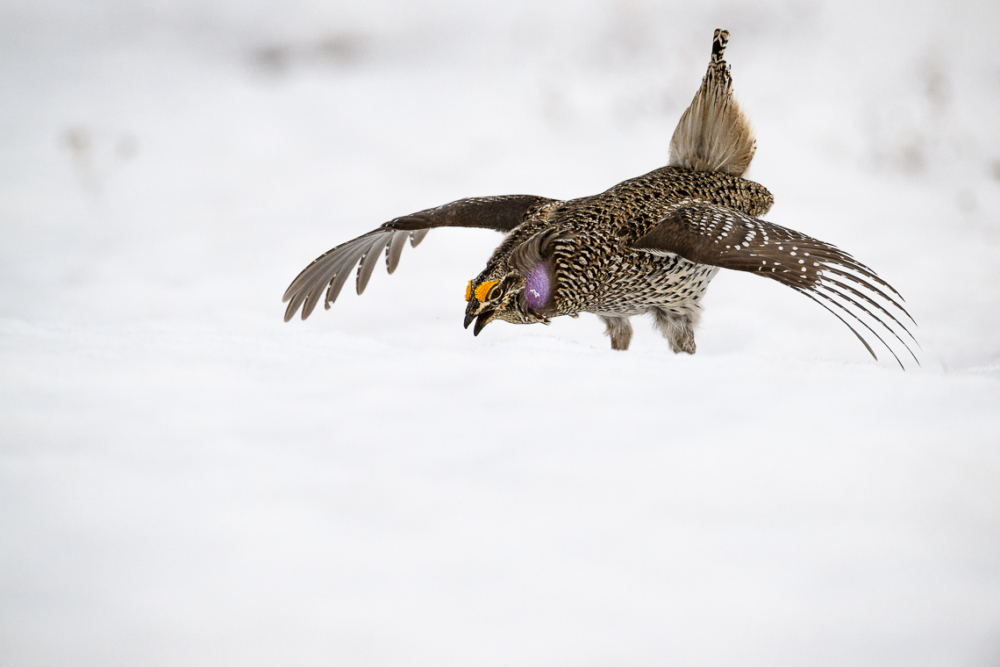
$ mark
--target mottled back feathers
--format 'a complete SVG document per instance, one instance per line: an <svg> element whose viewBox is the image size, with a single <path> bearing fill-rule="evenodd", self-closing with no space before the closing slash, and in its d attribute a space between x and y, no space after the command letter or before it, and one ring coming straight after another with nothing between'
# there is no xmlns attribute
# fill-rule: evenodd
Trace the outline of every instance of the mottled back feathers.
<svg viewBox="0 0 1000 667"><path fill-rule="evenodd" d="M356 267L357 292L362 293L384 249L388 272L394 272L407 239L415 246L431 228L460 226L494 229L507 235L466 290L465 325L477 335L496 319L519 324L548 323L552 317L594 312L604 321L613 349L627 350L633 333L628 317L648 313L675 352L695 353L694 333L701 314L701 301L712 279L721 268L753 273L776 280L820 304L848 326L873 356L877 356L865 336L874 336L900 361L889 341L896 341L914 357L901 296L869 268L831 244L761 219L771 207L774 198L762 185L742 178L755 154L754 130L734 99L729 67L723 58L729 34L716 30L708 70L689 108L683 113L670 143L670 165L622 182L597 195L566 201L523 195L463 199L395 219L324 254L302 271L285 292L286 321L300 309L304 320L321 300L329 308Z"/></svg>

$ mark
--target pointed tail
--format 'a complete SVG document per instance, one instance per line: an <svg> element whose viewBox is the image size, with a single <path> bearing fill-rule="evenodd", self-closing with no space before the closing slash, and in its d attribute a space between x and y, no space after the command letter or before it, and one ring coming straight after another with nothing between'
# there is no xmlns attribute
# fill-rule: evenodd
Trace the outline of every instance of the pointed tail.
<svg viewBox="0 0 1000 667"><path fill-rule="evenodd" d="M755 135L752 126L734 98L729 67L723 57L728 40L728 31L718 29L714 33L711 59L705 77L691 104L681 117L670 144L670 165L702 171L716 171L738 176L744 175L756 151Z"/></svg>

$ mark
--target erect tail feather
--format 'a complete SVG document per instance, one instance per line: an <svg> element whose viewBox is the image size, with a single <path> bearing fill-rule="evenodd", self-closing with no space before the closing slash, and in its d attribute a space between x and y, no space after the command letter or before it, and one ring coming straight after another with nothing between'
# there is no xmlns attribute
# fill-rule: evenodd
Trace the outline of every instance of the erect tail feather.
<svg viewBox="0 0 1000 667"><path fill-rule="evenodd" d="M711 60L706 74L692 102L681 118L671 140L670 165L701 171L715 171L741 177L748 168L756 150L755 134L749 121L734 98L729 67L723 58L728 39L728 31L717 29L714 34Z"/></svg>

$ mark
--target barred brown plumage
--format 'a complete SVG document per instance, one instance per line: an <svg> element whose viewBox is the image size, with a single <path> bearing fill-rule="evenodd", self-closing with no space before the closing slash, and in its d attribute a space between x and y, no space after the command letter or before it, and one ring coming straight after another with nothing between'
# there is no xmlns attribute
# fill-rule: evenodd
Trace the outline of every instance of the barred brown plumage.
<svg viewBox="0 0 1000 667"><path fill-rule="evenodd" d="M508 234L468 289L465 327L475 321L474 334L495 319L521 324L548 323L554 316L595 313L605 322L613 349L627 349L633 332L628 317L649 313L675 352L695 353L694 331L700 317L702 297L719 268L756 273L783 283L819 303L846 324L874 357L875 352L851 321L877 337L902 367L903 363L872 325L886 329L917 360L913 350L896 329L917 341L891 308L910 318L898 292L868 267L832 245L761 219L774 201L765 187L743 178L757 148L752 127L733 97L729 66L723 58L729 33L716 29L709 68L689 108L684 112L672 137L670 165L623 182L598 195L565 201L530 195L469 198L397 218L322 255L300 273L285 292L286 322L301 308L303 320L310 315L325 290L324 305L329 309L357 264L357 292L361 295L384 248L388 273L395 271L407 238L416 247L430 228L455 226L489 228Z"/></svg>

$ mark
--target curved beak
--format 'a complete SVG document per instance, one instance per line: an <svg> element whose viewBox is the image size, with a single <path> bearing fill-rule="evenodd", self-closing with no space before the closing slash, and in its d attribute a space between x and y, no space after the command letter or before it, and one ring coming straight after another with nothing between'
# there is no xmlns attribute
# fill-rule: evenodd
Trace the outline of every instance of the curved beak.
<svg viewBox="0 0 1000 667"><path fill-rule="evenodd" d="M485 310L480 313L476 319L476 323L473 332L474 336L478 336L479 334L486 325L494 319L494 310ZM469 320L469 316L467 316L467 321Z"/></svg>
<svg viewBox="0 0 1000 667"><path fill-rule="evenodd" d="M471 313L467 313L464 320L464 328L467 329L472 322L476 317L476 315Z"/></svg>

